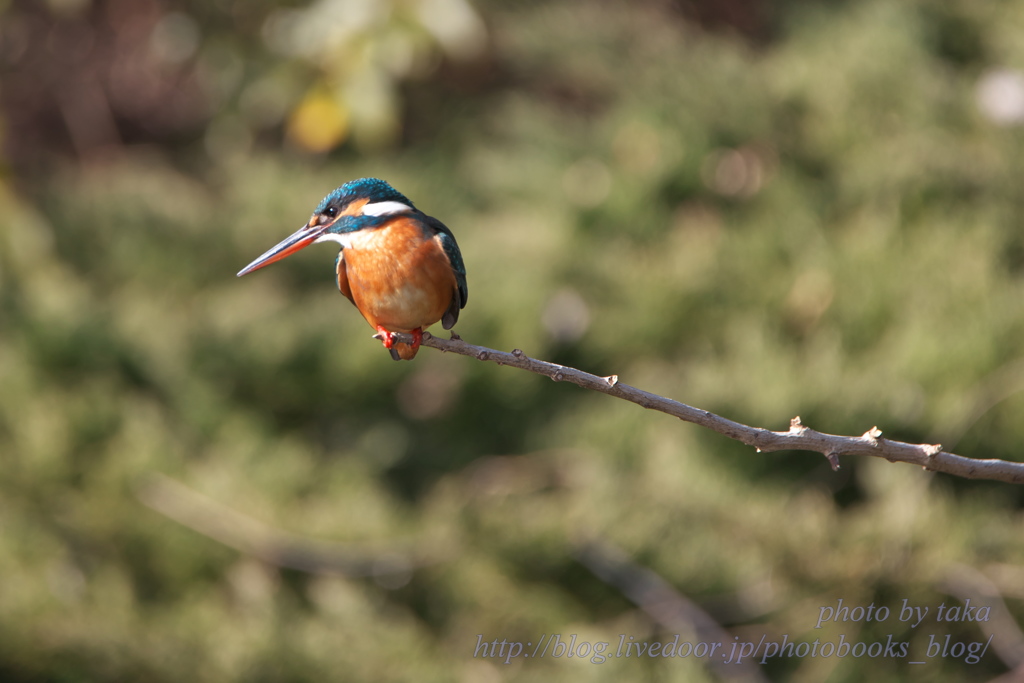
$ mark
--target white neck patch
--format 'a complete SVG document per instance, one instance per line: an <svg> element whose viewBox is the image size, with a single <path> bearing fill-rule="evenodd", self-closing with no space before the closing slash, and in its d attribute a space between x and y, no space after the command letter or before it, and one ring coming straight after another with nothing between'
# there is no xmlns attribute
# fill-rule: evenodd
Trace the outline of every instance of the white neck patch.
<svg viewBox="0 0 1024 683"><path fill-rule="evenodd" d="M364 205L361 209L362 214L368 216L380 216L393 215L411 212L413 208L399 201L384 201Z"/></svg>
<svg viewBox="0 0 1024 683"><path fill-rule="evenodd" d="M350 246L351 240L351 233L342 234L327 232L317 238L313 243L321 243L331 241L339 243L343 248Z"/></svg>

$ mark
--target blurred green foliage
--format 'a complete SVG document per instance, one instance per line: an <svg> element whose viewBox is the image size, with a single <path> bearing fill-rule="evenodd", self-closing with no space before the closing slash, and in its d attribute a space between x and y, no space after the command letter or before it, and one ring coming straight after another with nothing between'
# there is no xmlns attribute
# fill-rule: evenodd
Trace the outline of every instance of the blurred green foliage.
<svg viewBox="0 0 1024 683"><path fill-rule="evenodd" d="M986 640L975 623L845 623L814 630L821 605L956 604L949 592L966 571L982 572L1018 617L1024 592L1021 492L1011 485L959 481L884 462L844 460L838 474L813 453L760 455L703 430L544 378L426 350L412 363L394 363L333 285L332 254L320 247L238 281L232 274L302 222L324 193L354 176L382 176L455 231L466 258L472 295L457 330L466 340L581 367L759 426L783 429L794 414L821 431L857 434L876 424L894 439L937 442L968 456L1017 459L1024 439L1024 232L1022 228L1024 2L785 3L716 14L714 3L532 2L141 2L7 2L0 17L0 102L8 170L0 190L0 671L3 681L412 681L712 680L701 661L474 659L477 637L529 641L546 634L669 640L673 635L578 563L574 544L591 537L613 542L703 606L738 638L910 641L911 658L784 658L760 668L773 680L986 680L1006 670L992 650L978 665L940 656L914 668L930 637ZM152 474L164 474L217 502L286 532L356 548L428 548L431 560L408 571L357 579L281 570L202 536L142 505Z"/></svg>

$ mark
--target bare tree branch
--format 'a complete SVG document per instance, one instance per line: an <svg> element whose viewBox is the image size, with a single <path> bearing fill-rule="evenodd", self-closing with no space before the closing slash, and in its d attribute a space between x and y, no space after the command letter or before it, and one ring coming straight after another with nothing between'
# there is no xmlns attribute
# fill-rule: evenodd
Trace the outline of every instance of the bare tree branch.
<svg viewBox="0 0 1024 683"><path fill-rule="evenodd" d="M611 395L707 428L766 453L784 450L806 450L824 454L834 470L839 468L839 455L879 456L893 462L904 462L921 466L925 469L971 479L988 479L1017 484L1024 483L1024 464L996 459L974 459L946 452L937 444L914 444L883 438L881 430L874 426L860 436L845 436L822 433L804 426L798 417L793 417L788 431L776 431L748 426L700 409L619 382L617 375L602 377L573 368L528 357L518 348L509 353L467 343L453 333L451 339L442 339L425 332L422 341L424 346L496 363L515 367L548 377L557 382L567 381L588 389ZM398 334L396 338L411 344L411 336Z"/></svg>

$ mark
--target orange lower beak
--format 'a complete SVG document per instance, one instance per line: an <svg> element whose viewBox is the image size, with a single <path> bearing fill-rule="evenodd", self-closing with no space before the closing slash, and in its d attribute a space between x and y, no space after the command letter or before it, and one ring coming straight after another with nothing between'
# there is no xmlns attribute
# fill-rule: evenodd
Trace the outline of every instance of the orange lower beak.
<svg viewBox="0 0 1024 683"><path fill-rule="evenodd" d="M315 241L323 232L323 226L307 224L263 254L236 274L239 277L264 267L282 259L302 249Z"/></svg>

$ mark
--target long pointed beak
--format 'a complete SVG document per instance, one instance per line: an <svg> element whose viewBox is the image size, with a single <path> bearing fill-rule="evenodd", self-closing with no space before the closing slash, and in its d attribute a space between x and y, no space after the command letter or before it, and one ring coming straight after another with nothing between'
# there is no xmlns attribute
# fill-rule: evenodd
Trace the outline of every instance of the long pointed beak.
<svg viewBox="0 0 1024 683"><path fill-rule="evenodd" d="M239 277L264 267L282 259L302 249L312 243L322 235L326 226L307 224L294 233L267 251L236 274Z"/></svg>

